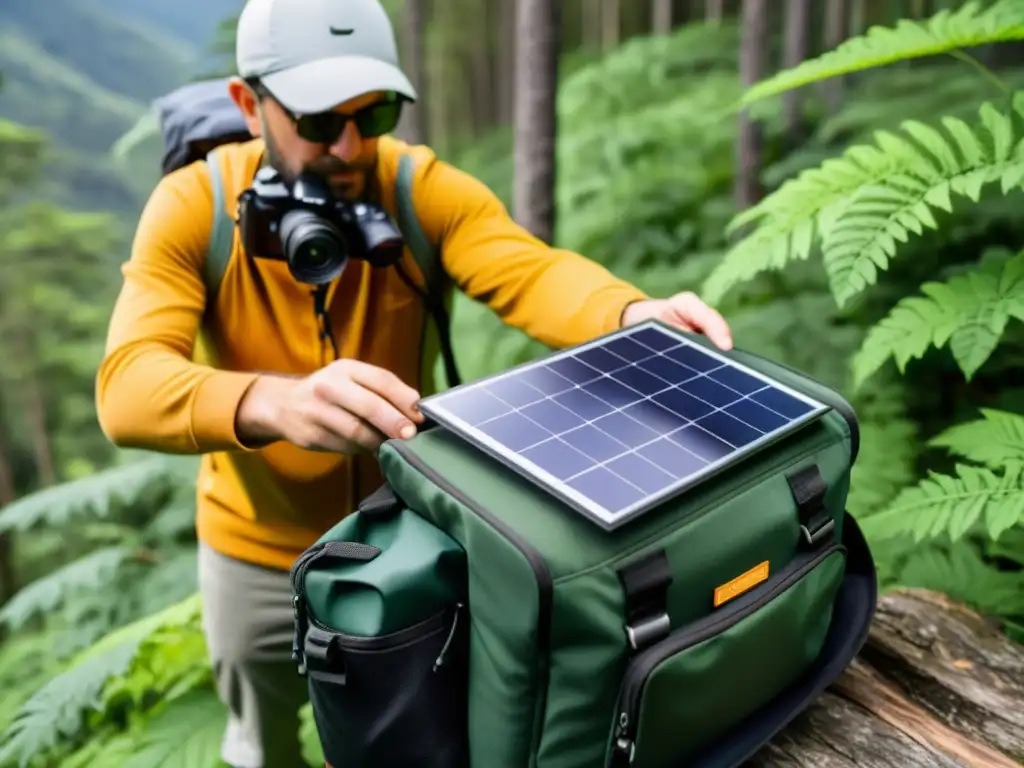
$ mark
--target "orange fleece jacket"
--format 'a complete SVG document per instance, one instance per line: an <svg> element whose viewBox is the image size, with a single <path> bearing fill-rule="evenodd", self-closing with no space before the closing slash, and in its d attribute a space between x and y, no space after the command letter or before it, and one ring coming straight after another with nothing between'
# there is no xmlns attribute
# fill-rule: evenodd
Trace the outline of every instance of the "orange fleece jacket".
<svg viewBox="0 0 1024 768"><path fill-rule="evenodd" d="M97 414L103 431L115 444L169 453L203 454L198 481L197 532L200 540L227 556L286 570L303 551L381 483L373 456L350 457L306 451L282 442L254 451L241 446L235 431L236 407L259 371L306 375L330 362L334 353L320 337L309 288L292 280L283 262L245 257L236 227L234 250L215 300L208 307L202 270L212 222L213 197L205 162L197 162L160 179L141 215L129 260L123 266L124 283L112 314L105 356L97 375ZM461 290L492 308L506 323L555 348L579 343L618 327L624 306L647 295L580 255L547 246L513 222L496 196L478 180L436 158L431 150L384 137L380 142L375 184L381 191L378 202L395 217L394 183L401 153L413 153L417 162L413 189L416 212L429 239L441 245L444 268ZM419 389L422 327L426 317L422 303L396 273L352 260L330 290L328 310L341 357L357 358L388 369ZM235 199L250 183L263 157L261 139L228 147L221 160L228 212L235 219ZM408 272L421 279L413 258L407 250L403 262Z"/></svg>

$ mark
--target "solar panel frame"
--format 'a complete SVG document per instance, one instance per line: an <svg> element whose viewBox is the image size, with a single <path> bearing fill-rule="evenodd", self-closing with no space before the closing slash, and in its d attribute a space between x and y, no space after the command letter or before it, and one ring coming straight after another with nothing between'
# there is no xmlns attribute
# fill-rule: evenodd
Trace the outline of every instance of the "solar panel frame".
<svg viewBox="0 0 1024 768"><path fill-rule="evenodd" d="M420 411L428 418L562 502L607 531L612 531L654 507L679 495L770 445L794 433L831 410L830 406L727 356L717 349L696 343L679 330L660 321L652 320L614 331L592 340L424 398L419 403ZM476 405L481 406L490 398L514 414L547 403L559 402L554 398L572 392L578 406L587 399L588 391L580 388L600 382L607 388L623 381L605 378L601 366L616 362L621 372L624 358L613 361L606 357L610 345L637 336L649 329L656 331L667 346L659 350L644 344L650 354L641 361L630 361L631 391L645 395L633 404L651 402L666 407L638 388L649 382L647 377L658 378L639 366L638 362L662 363L668 351L676 353L670 361L686 360L687 368L698 373L683 383L690 383L712 371L733 377L737 371L760 381L765 387L744 394L736 390L738 397L725 406L716 407L699 418L722 413L731 415L721 409L745 402L764 404L748 396L771 389L777 390L803 403L809 410L792 418L777 411L772 412L788 420L783 425L738 447L725 443L733 450L654 492L645 494L639 499L615 509L597 502L570 486L566 482L522 455L522 451L537 448L539 443L515 450L468 422L446 407L445 402L479 389L481 397ZM594 377L584 382L572 380L572 386L561 391L543 392L544 399L524 402L523 376L534 371L533 389L543 386L537 372L554 371L564 377L573 369L583 378L580 367L582 359L593 370L586 375ZM655 431L655 442L667 439L671 433L694 426L694 418L687 425L669 433ZM645 457L636 446L616 455L615 460L631 456ZM705 364L701 355L720 362L720 367L699 370L696 366ZM548 435L544 443L562 439L573 430L569 428ZM591 453L589 467L571 478L609 462L596 460ZM614 410L602 417L621 413L624 409L599 398L593 398L599 403L612 406ZM489 391L496 384L504 387L503 401ZM659 378L663 394L675 386ZM502 414L484 420L493 424ZM606 390L605 397L613 397L614 389ZM732 383L738 387L742 379L737 377ZM566 461L571 451L559 455ZM679 445L696 458L703 458ZM723 442L717 436L707 432L713 439ZM584 419L590 426L596 419ZM533 421L541 432L541 426L539 421ZM509 401L519 399L520 405Z"/></svg>

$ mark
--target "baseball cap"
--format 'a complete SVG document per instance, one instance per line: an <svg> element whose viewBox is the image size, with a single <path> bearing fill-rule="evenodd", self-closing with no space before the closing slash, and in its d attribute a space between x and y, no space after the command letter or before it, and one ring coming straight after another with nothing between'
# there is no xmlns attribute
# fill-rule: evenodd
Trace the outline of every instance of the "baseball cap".
<svg viewBox="0 0 1024 768"><path fill-rule="evenodd" d="M257 77L281 104L293 112L307 114L327 111L352 98L372 91L391 91L414 101L417 93L399 66L396 40L390 20L379 0L247 0L238 20L236 38L236 62L239 75L244 78Z"/></svg>

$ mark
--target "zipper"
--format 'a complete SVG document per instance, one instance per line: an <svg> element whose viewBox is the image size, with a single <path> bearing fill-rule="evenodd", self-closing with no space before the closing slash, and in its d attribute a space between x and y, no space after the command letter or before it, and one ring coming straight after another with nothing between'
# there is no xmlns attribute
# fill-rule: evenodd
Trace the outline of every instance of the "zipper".
<svg viewBox="0 0 1024 768"><path fill-rule="evenodd" d="M538 692L535 712L534 731L531 743L531 752L535 742L547 695L543 694L547 686L550 640L550 629L553 600L553 581L546 563L538 551L505 522L469 498L428 465L402 441L387 441L392 449L415 470L436 486L480 517L515 547L523 556L533 571L538 591L538 618L537 647L539 663L538 674Z"/></svg>
<svg viewBox="0 0 1024 768"><path fill-rule="evenodd" d="M464 606L462 603L457 603L455 607L451 628L444 644L433 666L433 671L436 672L443 664L448 651L453 640L458 626L460 612Z"/></svg>
<svg viewBox="0 0 1024 768"><path fill-rule="evenodd" d="M803 373L789 365L763 357L752 352L736 349L733 353L740 358L745 357L758 361L758 367L765 366L789 373L799 380L801 386L794 386L799 389L811 389L814 395L831 407L842 416L849 426L851 434L851 463L857 458L860 446L860 436L859 423L852 405L840 394L832 389L809 378ZM790 380L790 385L795 385L794 381Z"/></svg>
<svg viewBox="0 0 1024 768"><path fill-rule="evenodd" d="M790 564L776 582L754 599L746 603L738 602L731 608L698 621L689 627L636 655L627 666L622 685L621 706L617 719L611 765L629 764L632 760L635 744L637 714L641 697L649 677L659 665L672 656L701 643L725 631L766 605L788 589L837 551L845 551L844 544L836 543L816 554L801 558L802 562Z"/></svg>

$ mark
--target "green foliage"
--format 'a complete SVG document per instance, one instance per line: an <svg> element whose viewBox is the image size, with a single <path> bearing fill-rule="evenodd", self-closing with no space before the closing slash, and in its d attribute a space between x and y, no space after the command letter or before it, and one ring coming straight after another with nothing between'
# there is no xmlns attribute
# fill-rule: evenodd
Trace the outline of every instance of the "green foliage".
<svg viewBox="0 0 1024 768"><path fill-rule="evenodd" d="M742 99L747 104L759 99L829 78L916 58L946 53L958 53L963 49L985 44L1024 39L1024 6L1017 0L1000 0L987 9L977 2L967 2L955 10L942 10L926 21L901 20L892 28L874 26L864 35L850 38L831 51L766 79L750 88Z"/></svg>
<svg viewBox="0 0 1024 768"><path fill-rule="evenodd" d="M774 276L782 280L807 272L811 255L820 256L831 299L844 322L865 329L843 372L858 406L863 436L861 457L854 468L851 502L875 553L883 586L921 586L938 589L1003 619L1009 633L1024 642L1024 426L1020 415L992 403L1015 403L1002 372L1019 368L1023 337L1010 320L1024 320L1024 234L1017 217L1024 187L1024 94L997 80L1006 98L969 107L969 100L946 65L940 90L961 95L947 104L936 98L911 119L901 119L897 130L878 125L877 113L847 114L787 165L798 174L730 221L731 232L746 231L704 283L705 296L716 302L738 287ZM878 29L750 88L744 102L834 75L939 52L958 53L958 47L1024 38L1024 5L1000 1L984 12L975 3L920 24L901 21L893 30ZM847 134L858 140L873 127L874 141L850 145L834 157L821 139ZM866 71L866 90L878 92L903 87L910 74L882 84ZM953 367L931 354L948 347ZM961 419L980 410L983 418Z"/></svg>

